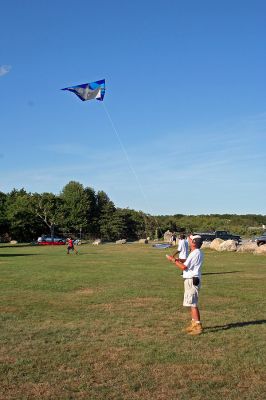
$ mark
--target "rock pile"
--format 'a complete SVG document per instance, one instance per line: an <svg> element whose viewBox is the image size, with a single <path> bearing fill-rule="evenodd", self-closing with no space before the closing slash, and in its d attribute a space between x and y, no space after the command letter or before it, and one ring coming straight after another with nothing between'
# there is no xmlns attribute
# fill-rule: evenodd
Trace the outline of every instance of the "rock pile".
<svg viewBox="0 0 266 400"><path fill-rule="evenodd" d="M250 253L254 253L254 252L257 248L258 247L256 243L252 242L247 242L245 243L244 243L239 246L238 245L237 252L243 253L241 252L243 252L246 253L244 252Z"/></svg>

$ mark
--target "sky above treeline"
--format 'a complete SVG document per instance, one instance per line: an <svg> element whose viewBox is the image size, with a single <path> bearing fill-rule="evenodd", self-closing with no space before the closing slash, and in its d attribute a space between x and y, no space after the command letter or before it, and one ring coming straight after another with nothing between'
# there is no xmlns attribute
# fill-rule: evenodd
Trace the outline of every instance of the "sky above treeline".
<svg viewBox="0 0 266 400"><path fill-rule="evenodd" d="M266 214L266 139L266 23L266 2L262 0L213 1L209 0L132 1L42 0L10 0L1 3L0 46L0 191L7 193L13 189L25 188L29 192L51 192L58 194L71 179L96 190L104 190L116 205L155 214L208 214L215 213L248 214ZM98 80L106 78L106 92L104 103L95 100L83 102L72 93L59 90L65 87Z"/></svg>

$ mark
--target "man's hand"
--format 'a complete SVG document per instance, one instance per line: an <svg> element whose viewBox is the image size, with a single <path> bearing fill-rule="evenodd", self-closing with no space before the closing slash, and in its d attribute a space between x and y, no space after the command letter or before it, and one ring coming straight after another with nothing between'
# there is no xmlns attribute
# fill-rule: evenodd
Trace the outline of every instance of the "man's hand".
<svg viewBox="0 0 266 400"><path fill-rule="evenodd" d="M186 265L185 265L178 259L177 258L174 262L177 267L183 271L187 269Z"/></svg>
<svg viewBox="0 0 266 400"><path fill-rule="evenodd" d="M170 261L174 263L175 263L176 259L172 256L168 255L166 255L166 258Z"/></svg>
<svg viewBox="0 0 266 400"><path fill-rule="evenodd" d="M166 255L166 258L171 262L175 264L178 268L182 270L182 271L187 269L187 268L180 260L175 258L172 256Z"/></svg>

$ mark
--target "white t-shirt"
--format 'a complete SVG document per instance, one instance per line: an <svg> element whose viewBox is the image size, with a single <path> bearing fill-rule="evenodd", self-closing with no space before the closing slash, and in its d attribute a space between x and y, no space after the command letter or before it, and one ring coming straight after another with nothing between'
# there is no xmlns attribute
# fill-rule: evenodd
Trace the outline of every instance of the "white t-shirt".
<svg viewBox="0 0 266 400"><path fill-rule="evenodd" d="M184 239L179 239L178 244L178 249L179 253L178 257L181 259L187 259L188 255L188 242Z"/></svg>
<svg viewBox="0 0 266 400"><path fill-rule="evenodd" d="M183 278L188 278L197 277L201 278L201 269L203 261L204 255L203 257L203 252L199 249L194 249L189 255L187 259L184 263L184 266L185 264L187 268L188 269L183 271Z"/></svg>

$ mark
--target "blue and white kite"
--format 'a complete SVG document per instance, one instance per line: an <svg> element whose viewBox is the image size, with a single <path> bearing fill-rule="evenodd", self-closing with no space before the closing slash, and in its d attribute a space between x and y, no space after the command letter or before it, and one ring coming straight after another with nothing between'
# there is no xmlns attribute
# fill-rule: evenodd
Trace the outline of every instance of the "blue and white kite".
<svg viewBox="0 0 266 400"><path fill-rule="evenodd" d="M95 99L100 101L104 101L103 100L105 93L105 79L104 79L97 81L79 85L71 87L69 87L61 89L62 90L66 90L70 91L74 93L83 101L85 101Z"/></svg>

